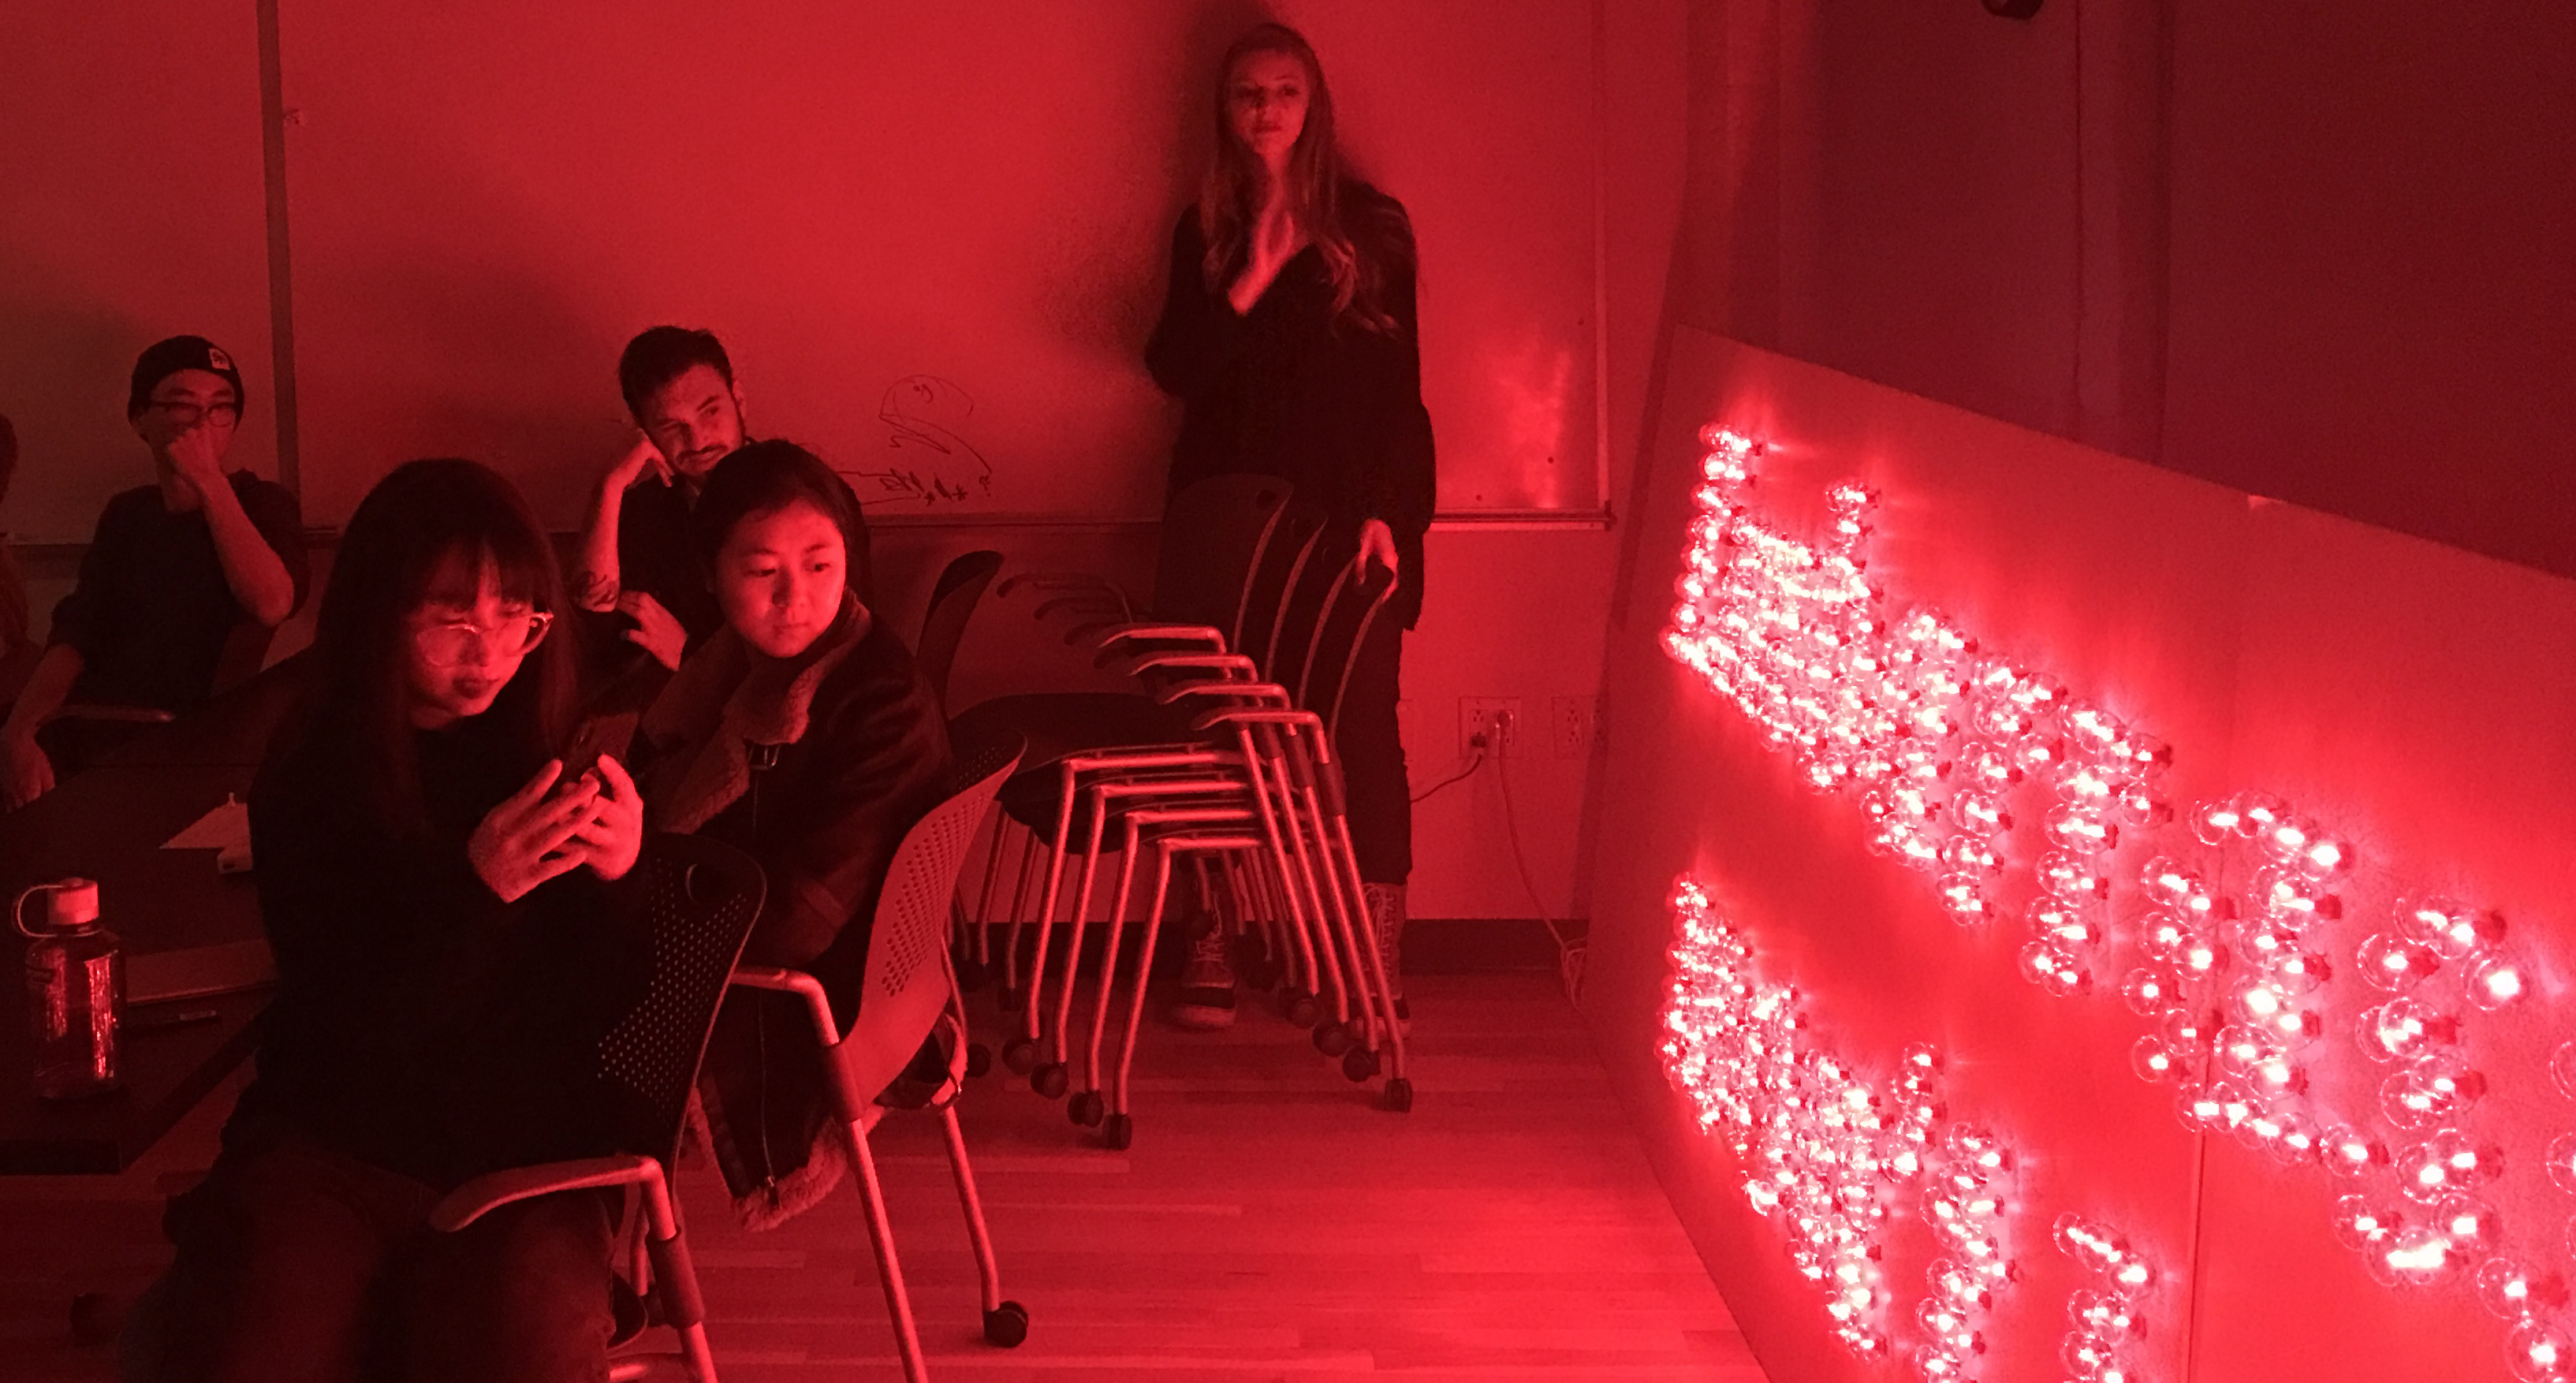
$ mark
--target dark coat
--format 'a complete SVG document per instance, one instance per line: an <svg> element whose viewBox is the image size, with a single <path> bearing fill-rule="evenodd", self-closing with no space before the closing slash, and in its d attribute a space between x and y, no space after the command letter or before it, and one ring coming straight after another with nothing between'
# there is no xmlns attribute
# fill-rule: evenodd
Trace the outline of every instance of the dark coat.
<svg viewBox="0 0 2576 1383"><path fill-rule="evenodd" d="M801 969L822 980L844 1029L856 1010L878 896L900 840L947 792L950 763L945 720L904 643L852 600L839 623L800 658L783 662L759 657L728 629L691 654L643 722L636 756L644 765L648 822L658 829L700 832L741 848L760 862L767 877L767 898L744 955L744 963ZM843 1159L814 1153L840 1147L809 1016L793 996L743 990L728 998L701 1074L699 1097L716 1157L746 1223L767 1228L820 1199L838 1179Z"/></svg>
<svg viewBox="0 0 2576 1383"><path fill-rule="evenodd" d="M1188 406L1169 471L1171 493L1210 476L1244 473L1276 475L1290 482L1299 500L1321 506L1331 517L1327 555L1348 556L1362 521L1387 522L1397 544L1401 583L1387 613L1409 628L1417 621L1423 589L1423 540L1436 506L1434 438L1421 395L1413 236L1402 205L1363 183L1345 182L1340 196L1344 222L1358 253L1381 268L1380 309L1395 321L1392 333L1333 319L1333 285L1321 254L1311 245L1292 257L1250 313L1236 313L1223 288L1210 289L1203 274L1205 245L1195 208L1184 212L1174 230L1165 304L1147 350L1147 363L1159 385Z"/></svg>

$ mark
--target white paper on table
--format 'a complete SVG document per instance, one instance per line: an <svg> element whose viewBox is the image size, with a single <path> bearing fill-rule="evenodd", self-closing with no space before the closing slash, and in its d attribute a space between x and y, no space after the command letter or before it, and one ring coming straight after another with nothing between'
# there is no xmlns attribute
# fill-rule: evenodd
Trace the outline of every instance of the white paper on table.
<svg viewBox="0 0 2576 1383"><path fill-rule="evenodd" d="M168 850L209 849L220 851L247 850L250 843L250 824L246 805L228 793L225 803L214 808L159 847Z"/></svg>

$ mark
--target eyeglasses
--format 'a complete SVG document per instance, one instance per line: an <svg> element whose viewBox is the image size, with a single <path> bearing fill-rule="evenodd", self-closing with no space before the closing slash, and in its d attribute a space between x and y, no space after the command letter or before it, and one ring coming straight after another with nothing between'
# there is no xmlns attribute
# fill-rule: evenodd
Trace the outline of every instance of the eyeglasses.
<svg viewBox="0 0 2576 1383"><path fill-rule="evenodd" d="M196 426L202 421L221 427L237 426L241 416L240 404L233 402L221 402L211 405L201 405L188 401L173 401L153 400L152 406L164 412L175 424L184 429Z"/></svg>
<svg viewBox="0 0 2576 1383"><path fill-rule="evenodd" d="M466 620L422 626L413 631L413 640L423 657L435 666L452 667L470 662L478 645L486 655L507 658L520 657L541 642L551 625L552 612L532 612L527 615L489 627Z"/></svg>

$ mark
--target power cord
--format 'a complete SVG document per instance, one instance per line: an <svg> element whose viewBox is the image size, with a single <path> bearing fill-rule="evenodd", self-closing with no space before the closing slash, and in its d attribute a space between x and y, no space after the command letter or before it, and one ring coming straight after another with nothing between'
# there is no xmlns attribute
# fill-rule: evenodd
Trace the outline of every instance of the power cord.
<svg viewBox="0 0 2576 1383"><path fill-rule="evenodd" d="M1471 739L1472 755L1463 769L1411 797L1410 802L1418 804L1438 792L1473 775L1486 761L1484 736L1478 735Z"/></svg>
<svg viewBox="0 0 2576 1383"><path fill-rule="evenodd" d="M1526 894L1559 950L1561 983L1570 1004L1579 1006L1587 938L1569 935L1559 929L1536 888L1527 865L1520 838L1509 779L1508 762L1497 757L1497 775L1506 821L1507 837L1517 872Z"/></svg>

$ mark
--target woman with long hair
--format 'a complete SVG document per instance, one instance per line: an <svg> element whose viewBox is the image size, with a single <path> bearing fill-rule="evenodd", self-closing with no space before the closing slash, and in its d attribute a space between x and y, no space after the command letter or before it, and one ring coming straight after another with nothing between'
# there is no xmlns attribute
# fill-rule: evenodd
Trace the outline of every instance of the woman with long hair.
<svg viewBox="0 0 2576 1383"><path fill-rule="evenodd" d="M1345 561L1353 552L1395 571L1398 585L1356 659L1335 732L1355 849L1387 975L1394 980L1411 858L1410 802L1396 716L1402 631L1416 624L1423 596L1423 540L1435 503L1431 425L1421 402L1414 235L1402 205L1345 170L1337 146L1333 102L1314 48L1293 28L1264 23L1243 34L1226 53L1215 98L1216 152L1196 201L1174 228L1166 302L1146 355L1156 382L1187 405L1169 476L1172 492L1220 473L1275 474L1331 516L1319 558ZM1197 939L1175 1017L1187 1026L1218 1027L1231 1023L1235 993L1221 938L1212 926Z"/></svg>
<svg viewBox="0 0 2576 1383"><path fill-rule="evenodd" d="M946 721L904 642L861 600L850 567L866 553L858 501L844 481L813 454L787 441L760 440L733 452L708 472L690 516L692 544L725 623L687 655L643 719L637 749L656 829L702 833L742 849L763 865L769 891L744 951L745 962L804 970L822 981L845 1028L855 1014L877 900L902 836L946 794L949 760ZM810 1019L793 995L737 990L721 1010L701 1072L699 1111L742 1220L758 1229L777 1224L828 1194L845 1165Z"/></svg>
<svg viewBox="0 0 2576 1383"><path fill-rule="evenodd" d="M507 480L471 461L430 459L397 468L351 517L319 615L308 699L255 780L249 808L262 910L280 982L263 1024L257 1074L225 1128L223 1153L204 1184L173 1203L166 1222L179 1249L141 1374L184 1379L604 1379L611 1322L611 1209L593 1196L522 1201L456 1235L431 1232L425 1215L441 1194L472 1177L522 1164L612 1152L624 1107L596 1072L597 1041L651 981L648 932L623 887L642 842L642 801L613 758L568 776L558 759L573 685L566 641L546 637L566 608L549 540Z"/></svg>

